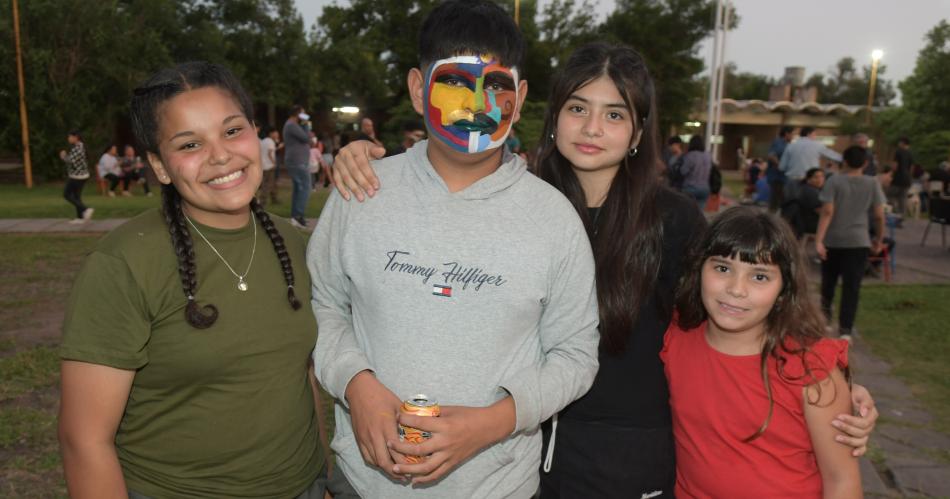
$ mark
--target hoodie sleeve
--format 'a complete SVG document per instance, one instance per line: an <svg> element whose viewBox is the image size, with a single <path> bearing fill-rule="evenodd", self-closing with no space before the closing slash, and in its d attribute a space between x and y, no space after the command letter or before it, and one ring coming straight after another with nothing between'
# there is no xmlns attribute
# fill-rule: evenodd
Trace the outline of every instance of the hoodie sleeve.
<svg viewBox="0 0 950 499"><path fill-rule="evenodd" d="M592 253L588 239L579 220L575 220L573 233L566 244L556 246L561 248L560 258L554 260L549 291L541 317L539 332L543 357L540 363L516 373L502 383L502 388L512 395L516 408L515 432L535 429L544 421L587 392L592 384L598 368L598 317Z"/></svg>
<svg viewBox="0 0 950 499"><path fill-rule="evenodd" d="M317 342L313 352L313 359L317 378L330 394L345 404L345 390L350 380L360 371L372 369L366 355L356 340L351 309L350 282L343 269L342 254L347 221L346 213L349 208L337 192L333 192L325 206L307 247L307 261L312 283L312 304L319 330Z"/></svg>

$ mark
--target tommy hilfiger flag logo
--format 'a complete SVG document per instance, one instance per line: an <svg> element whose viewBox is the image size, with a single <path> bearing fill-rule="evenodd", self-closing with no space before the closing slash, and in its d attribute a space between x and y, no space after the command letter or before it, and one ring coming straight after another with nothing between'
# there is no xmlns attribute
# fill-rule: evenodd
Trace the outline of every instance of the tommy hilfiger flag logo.
<svg viewBox="0 0 950 499"><path fill-rule="evenodd" d="M432 294L436 296L448 297L452 297L452 288L448 286L435 284L433 287L433 291Z"/></svg>

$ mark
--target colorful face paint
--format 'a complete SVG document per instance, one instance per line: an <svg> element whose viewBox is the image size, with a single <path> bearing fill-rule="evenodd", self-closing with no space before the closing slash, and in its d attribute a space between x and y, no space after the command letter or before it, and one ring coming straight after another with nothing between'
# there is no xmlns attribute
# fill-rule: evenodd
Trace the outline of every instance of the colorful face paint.
<svg viewBox="0 0 950 499"><path fill-rule="evenodd" d="M518 74L516 69L502 66L494 56L481 54L472 56L458 56L440 60L432 64L426 76L424 98L425 102L424 119L431 134L460 152L476 153L500 147L510 131L518 97Z"/></svg>

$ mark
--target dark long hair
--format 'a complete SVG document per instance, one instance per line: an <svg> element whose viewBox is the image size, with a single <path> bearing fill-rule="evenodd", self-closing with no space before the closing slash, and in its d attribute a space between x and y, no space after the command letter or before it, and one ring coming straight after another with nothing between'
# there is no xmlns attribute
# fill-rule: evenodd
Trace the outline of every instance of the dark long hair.
<svg viewBox="0 0 950 499"><path fill-rule="evenodd" d="M708 318L701 296L701 279L703 267L707 259L714 256L736 258L745 263L776 265L780 270L783 285L774 304L766 319L765 339L761 353L760 369L769 402L769 411L759 429L745 440L749 442L764 433L770 421L774 404L768 373L768 360L770 356L776 359L780 377L791 380L804 380L806 384L813 384L815 379L806 358L814 344L824 336L826 322L810 292L801 247L788 224L777 216L752 207L736 207L723 212L711 224L703 238L697 240L688 251L676 296L679 326L686 331L695 328ZM799 356L806 371L802 377L785 376L783 369L786 357ZM816 385L820 399L820 385Z"/></svg>
<svg viewBox="0 0 950 499"><path fill-rule="evenodd" d="M248 120L253 122L253 107L250 99L232 73L223 66L206 62L189 62L161 70L153 75L135 90L131 103L131 119L134 132L139 143L145 151L160 155L158 134L160 126L159 119L160 106L170 99L186 91L206 87L216 87L229 93L235 100ZM212 304L198 305L195 295L197 287L197 273L193 240L182 207L182 197L172 183L162 185L162 211L178 261L178 270L184 295L187 301L185 312L187 323L196 328L203 329L212 326L218 317L218 309ZM270 217L253 198L249 206L270 240L279 259L287 286L287 298L294 311L302 306L294 293L294 277L291 260L285 246L284 241Z"/></svg>
<svg viewBox="0 0 950 499"><path fill-rule="evenodd" d="M595 259L597 293L599 308L602 351L613 354L622 352L637 321L640 309L654 290L662 258L663 225L656 202L659 189L657 162L658 141L654 83L642 57L630 47L593 42L575 51L555 78L546 113L538 165L538 175L557 188L571 201L584 223L591 241ZM633 137L642 132L635 154L625 156L614 178L598 215L596 227L587 210L588 201L571 164L556 148L557 117L566 101L576 90L602 76L606 76L613 82L635 120Z"/></svg>

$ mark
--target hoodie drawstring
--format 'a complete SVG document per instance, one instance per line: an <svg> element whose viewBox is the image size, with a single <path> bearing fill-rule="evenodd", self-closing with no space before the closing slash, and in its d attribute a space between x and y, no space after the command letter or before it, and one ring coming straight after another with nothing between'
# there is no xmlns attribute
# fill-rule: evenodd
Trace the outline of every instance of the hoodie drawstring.
<svg viewBox="0 0 950 499"><path fill-rule="evenodd" d="M546 473L550 472L553 461L553 456L556 439L556 435L558 423L558 413L554 413L552 420L552 429L545 458L542 469Z"/></svg>

